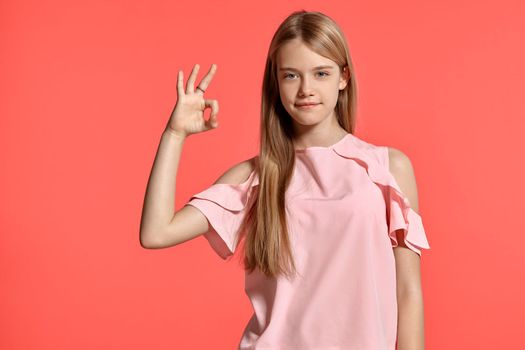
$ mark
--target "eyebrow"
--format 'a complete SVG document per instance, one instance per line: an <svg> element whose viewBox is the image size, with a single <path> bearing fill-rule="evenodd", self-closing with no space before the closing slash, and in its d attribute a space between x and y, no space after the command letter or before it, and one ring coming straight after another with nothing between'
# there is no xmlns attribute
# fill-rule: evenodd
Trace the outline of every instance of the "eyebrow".
<svg viewBox="0 0 525 350"><path fill-rule="evenodd" d="M333 66L325 65L320 65L322 66L317 66L312 69L312 70L325 69L331 69L335 68ZM294 71L298 71L297 69L290 67L283 67L278 70L282 71L287 70Z"/></svg>

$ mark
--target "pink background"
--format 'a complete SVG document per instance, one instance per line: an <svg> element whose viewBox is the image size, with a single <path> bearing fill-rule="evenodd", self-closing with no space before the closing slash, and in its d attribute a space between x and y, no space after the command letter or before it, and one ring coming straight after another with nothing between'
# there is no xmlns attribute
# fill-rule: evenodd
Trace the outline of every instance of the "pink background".
<svg viewBox="0 0 525 350"><path fill-rule="evenodd" d="M2 209L0 219L0 345L1 349L234 349L252 310L243 288L243 270L234 262L226 263L213 253L203 237L163 250L145 250L139 244L139 224L145 188L162 131L176 100L176 71L183 68L186 81L195 62L201 65L198 82L213 62L219 67L206 97L220 100L219 129L190 137L185 144L177 181L177 208L214 181L228 166L256 154L262 75L269 41L280 22L292 11L300 9L323 11L338 22L347 36L359 84L359 111L356 135L372 143L400 148L412 159L418 183L420 207L431 249L423 252L422 265L427 349L516 349L523 345L524 286L523 277L525 237L523 223L525 124L523 107L525 8L523 1L500 0L283 2L217 1L2 1L0 5L0 129Z"/></svg>

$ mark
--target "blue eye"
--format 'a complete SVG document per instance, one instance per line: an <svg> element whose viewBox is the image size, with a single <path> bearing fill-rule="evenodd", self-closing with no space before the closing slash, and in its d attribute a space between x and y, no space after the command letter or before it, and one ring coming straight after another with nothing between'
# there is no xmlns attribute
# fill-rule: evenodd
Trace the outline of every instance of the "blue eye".
<svg viewBox="0 0 525 350"><path fill-rule="evenodd" d="M330 75L330 74L324 71L320 71L317 73L322 74L321 77L325 77ZM284 79L288 79L289 76L293 76L296 75L292 73L288 73L284 75Z"/></svg>

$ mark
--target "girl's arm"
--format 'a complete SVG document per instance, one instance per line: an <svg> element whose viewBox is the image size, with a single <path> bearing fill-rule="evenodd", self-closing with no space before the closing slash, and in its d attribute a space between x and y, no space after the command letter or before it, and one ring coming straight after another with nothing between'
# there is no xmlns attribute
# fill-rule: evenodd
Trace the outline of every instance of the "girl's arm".
<svg viewBox="0 0 525 350"><path fill-rule="evenodd" d="M180 156L184 140L165 131L155 161L148 186L141 225L141 244L144 248L157 249L170 247L187 241L197 237L209 231L210 224L207 217L198 209L190 205L185 205L173 214L175 197L176 177ZM237 163L224 172L213 184L239 184L246 181L255 166L254 157ZM144 229L151 222L150 231Z"/></svg>
<svg viewBox="0 0 525 350"><path fill-rule="evenodd" d="M405 244L402 230L397 230L397 237L398 246L393 248L396 264L397 299L398 311L397 350L424 350L424 317L423 298L421 285L420 262L420 256L415 252L409 249ZM416 181L413 169L410 160L404 153L397 149L389 147L389 167L392 174L395 178L400 188L407 198L413 210L418 214L418 198Z"/></svg>
<svg viewBox="0 0 525 350"><path fill-rule="evenodd" d="M183 147L185 141L185 137L174 133L166 129L162 134L160 143L154 161L147 186L144 200L140 225L140 242L143 247L148 248L156 247L163 234L163 233L172 220L174 212L176 181L176 177Z"/></svg>
<svg viewBox="0 0 525 350"><path fill-rule="evenodd" d="M218 101L205 99L203 95L210 83L216 71L216 65L212 65L206 76L195 87L195 82L199 66L195 64L184 90L182 70L178 72L177 87L177 101L161 139L148 182L143 207L140 228L140 241L142 246L146 248L156 248L162 243L168 233L171 234L171 243L176 244L181 241L182 232L190 236L195 236L206 231L208 226L205 218L194 210L184 210L184 224L173 226L176 181L176 177L184 142L189 135L207 131L218 127L217 115L219 110ZM205 108L211 108L210 118L205 121L204 114Z"/></svg>

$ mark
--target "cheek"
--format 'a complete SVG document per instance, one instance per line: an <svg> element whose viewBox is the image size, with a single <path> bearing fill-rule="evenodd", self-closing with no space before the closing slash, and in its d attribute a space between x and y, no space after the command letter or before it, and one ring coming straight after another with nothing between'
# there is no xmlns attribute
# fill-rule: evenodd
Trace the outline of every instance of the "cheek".
<svg viewBox="0 0 525 350"><path fill-rule="evenodd" d="M280 85L279 87L279 91L281 99L283 102L291 100L290 99L291 94L290 87L285 85L284 85Z"/></svg>
<svg viewBox="0 0 525 350"><path fill-rule="evenodd" d="M334 85L330 84L332 85L325 90L323 98L325 103L330 106L335 106L337 103L338 98L339 94L338 84L337 83Z"/></svg>
<svg viewBox="0 0 525 350"><path fill-rule="evenodd" d="M295 103L295 99L294 94L289 90L291 89L281 89L279 92L282 105L289 114L293 113L293 104Z"/></svg>

